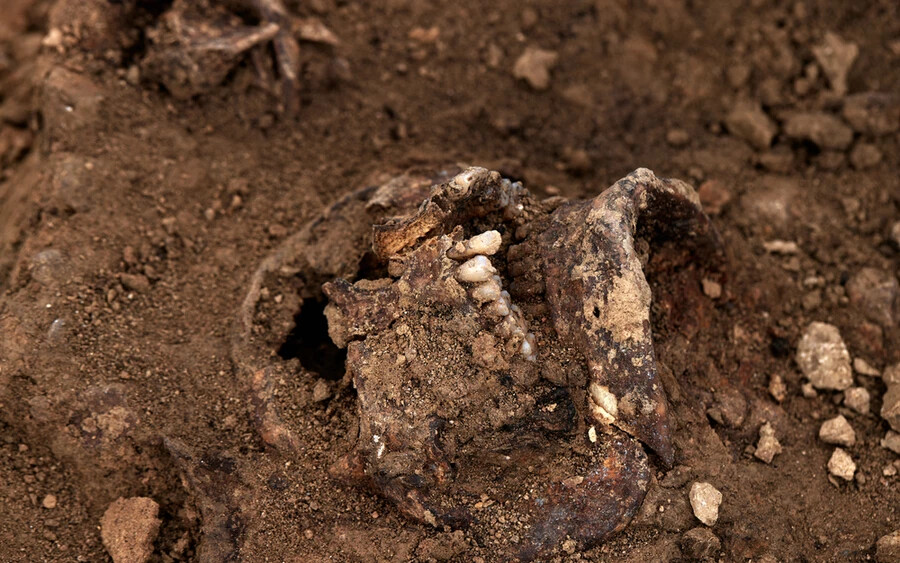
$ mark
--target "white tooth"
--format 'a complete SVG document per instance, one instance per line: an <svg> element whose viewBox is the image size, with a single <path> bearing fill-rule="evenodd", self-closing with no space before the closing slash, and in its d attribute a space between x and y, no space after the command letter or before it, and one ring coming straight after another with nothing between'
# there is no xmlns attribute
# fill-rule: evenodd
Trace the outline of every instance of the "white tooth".
<svg viewBox="0 0 900 563"><path fill-rule="evenodd" d="M508 306L500 300L498 300L489 304L486 311L489 315L504 317L508 316L510 313Z"/></svg>
<svg viewBox="0 0 900 563"><path fill-rule="evenodd" d="M501 236L499 232L495 230L491 230L475 236L470 239L466 244L467 248L472 254L493 255L500 249L501 241Z"/></svg>
<svg viewBox="0 0 900 563"><path fill-rule="evenodd" d="M522 342L521 349L521 353L523 357L528 358L532 356L533 352L533 348L527 339Z"/></svg>
<svg viewBox="0 0 900 563"><path fill-rule="evenodd" d="M510 305L510 310L514 313L518 315L519 314L521 314L521 310L517 305L513 304L514 305Z"/></svg>
<svg viewBox="0 0 900 563"><path fill-rule="evenodd" d="M600 385L596 382L592 382L589 387L590 404L592 413L597 421L609 424L615 422L618 413L616 396L605 386Z"/></svg>
<svg viewBox="0 0 900 563"><path fill-rule="evenodd" d="M480 255L472 258L460 265L456 273L457 280L469 283L478 283L487 281L491 279L496 270L492 266L488 258L484 256Z"/></svg>
<svg viewBox="0 0 900 563"><path fill-rule="evenodd" d="M480 303L486 302L497 301L500 297L501 287L493 278L477 286L470 292L473 298Z"/></svg>
<svg viewBox="0 0 900 563"><path fill-rule="evenodd" d="M499 275L496 275L492 276L493 281L494 279L498 284L502 284L502 280Z"/></svg>

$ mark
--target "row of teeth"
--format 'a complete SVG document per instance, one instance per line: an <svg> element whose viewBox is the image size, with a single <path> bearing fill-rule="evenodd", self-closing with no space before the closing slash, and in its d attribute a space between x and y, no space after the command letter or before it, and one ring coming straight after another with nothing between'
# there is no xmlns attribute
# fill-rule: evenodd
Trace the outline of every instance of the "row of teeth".
<svg viewBox="0 0 900 563"><path fill-rule="evenodd" d="M535 335L528 332L525 320L519 307L511 302L509 293L503 289L501 279L487 256L494 255L501 247L501 234L496 231L488 231L473 237L466 241L456 243L448 252L448 256L456 260L464 260L456 270L455 277L460 282L473 285L469 291L470 296L483 306L483 310L489 315L501 318L496 329L508 342L510 347L517 348L519 353L528 361L536 361Z"/></svg>

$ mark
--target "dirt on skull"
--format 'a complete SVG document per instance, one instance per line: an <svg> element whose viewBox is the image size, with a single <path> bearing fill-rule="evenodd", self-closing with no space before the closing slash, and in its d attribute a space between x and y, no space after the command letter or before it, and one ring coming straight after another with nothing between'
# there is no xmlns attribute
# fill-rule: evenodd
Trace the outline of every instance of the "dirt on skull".
<svg viewBox="0 0 900 563"><path fill-rule="evenodd" d="M646 169L638 169L591 201L538 200L522 186L486 169L473 166L435 185L419 204L411 195L423 195L422 184L407 174L349 196L318 217L263 262L252 283L237 325L250 320L259 305L259 283L269 271L288 269L302 283L299 295L325 293L329 337L346 355L346 373L357 394L360 421L356 446L330 467L333 477L384 496L406 517L429 526L467 529L491 517L491 509L473 515L481 496L489 496L514 515L516 544L496 547L509 555L529 560L556 548L566 538L587 549L624 528L640 506L649 484L649 463L637 439L653 449L667 468L674 462L667 402L656 369L650 327L650 293L635 246L637 230L653 241L677 237L711 268L720 262L721 244L691 187L677 180L661 180ZM294 452L300 447L289 425L282 422L270 395L252 395L263 439ZM309 257L326 255L347 224L371 231L341 253L330 252L324 266ZM247 366L255 391L265 388L269 366ZM371 254L369 266L386 273L385 277L364 276L357 256ZM307 298L295 320L308 320L302 329L312 342L312 317L302 317L314 302ZM235 353L240 364L253 344L239 338ZM341 277L326 281L335 264L352 265ZM248 337L253 331L246 325L238 334Z"/></svg>
<svg viewBox="0 0 900 563"><path fill-rule="evenodd" d="M332 0L7 0L0 26L0 561L106 560L124 555L168 561L503 561L511 555L550 561L809 560L865 561L889 556L900 504L896 432L900 338L896 309L900 253L898 5L890 0L866 2L620 2L339 2ZM838 353L842 384L819 388L801 358ZM716 493L716 519L697 520L689 492L700 482ZM721 245L683 184L632 171L639 165L695 185ZM854 440L819 438L823 422L835 419ZM485 166L468 176L452 161Z"/></svg>

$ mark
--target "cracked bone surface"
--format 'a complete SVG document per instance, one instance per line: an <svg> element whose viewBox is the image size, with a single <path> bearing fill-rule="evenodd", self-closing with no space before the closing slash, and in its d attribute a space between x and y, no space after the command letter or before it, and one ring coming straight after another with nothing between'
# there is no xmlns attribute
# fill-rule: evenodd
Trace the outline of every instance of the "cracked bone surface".
<svg viewBox="0 0 900 563"><path fill-rule="evenodd" d="M464 494L507 478L521 489L513 502L528 530L515 556L525 559L537 558L568 536L587 547L623 528L640 506L649 480L649 464L639 441L654 451L665 466L673 463L668 404L657 373L650 327L650 291L634 246L637 226L656 237L676 237L710 260L718 255L719 243L691 188L678 180L659 179L647 169L638 169L591 200L536 199L521 185L484 168L470 168L433 186L430 195L412 211L373 223L372 252L383 268L324 283L329 333L338 346L347 348L347 371L358 393L360 422L357 446L332 467L332 475L388 497L407 517L436 526L464 527L474 521ZM534 463L548 467L546 474L573 479L531 478L512 469Z"/></svg>

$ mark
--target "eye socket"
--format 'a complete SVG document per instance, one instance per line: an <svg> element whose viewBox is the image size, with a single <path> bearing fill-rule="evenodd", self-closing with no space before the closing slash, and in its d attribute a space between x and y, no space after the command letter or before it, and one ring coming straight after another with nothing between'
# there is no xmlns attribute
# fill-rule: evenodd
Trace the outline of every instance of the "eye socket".
<svg viewBox="0 0 900 563"><path fill-rule="evenodd" d="M601 317L600 316L600 311L599 307L595 305L592 312L594 317L597 318Z"/></svg>
<svg viewBox="0 0 900 563"><path fill-rule="evenodd" d="M337 347L329 337L327 319L324 314L326 299L307 298L303 302L299 312L294 317L294 327L278 350L279 356L285 360L297 358L305 369L316 373L322 378L333 381L341 379L344 375L347 351Z"/></svg>

